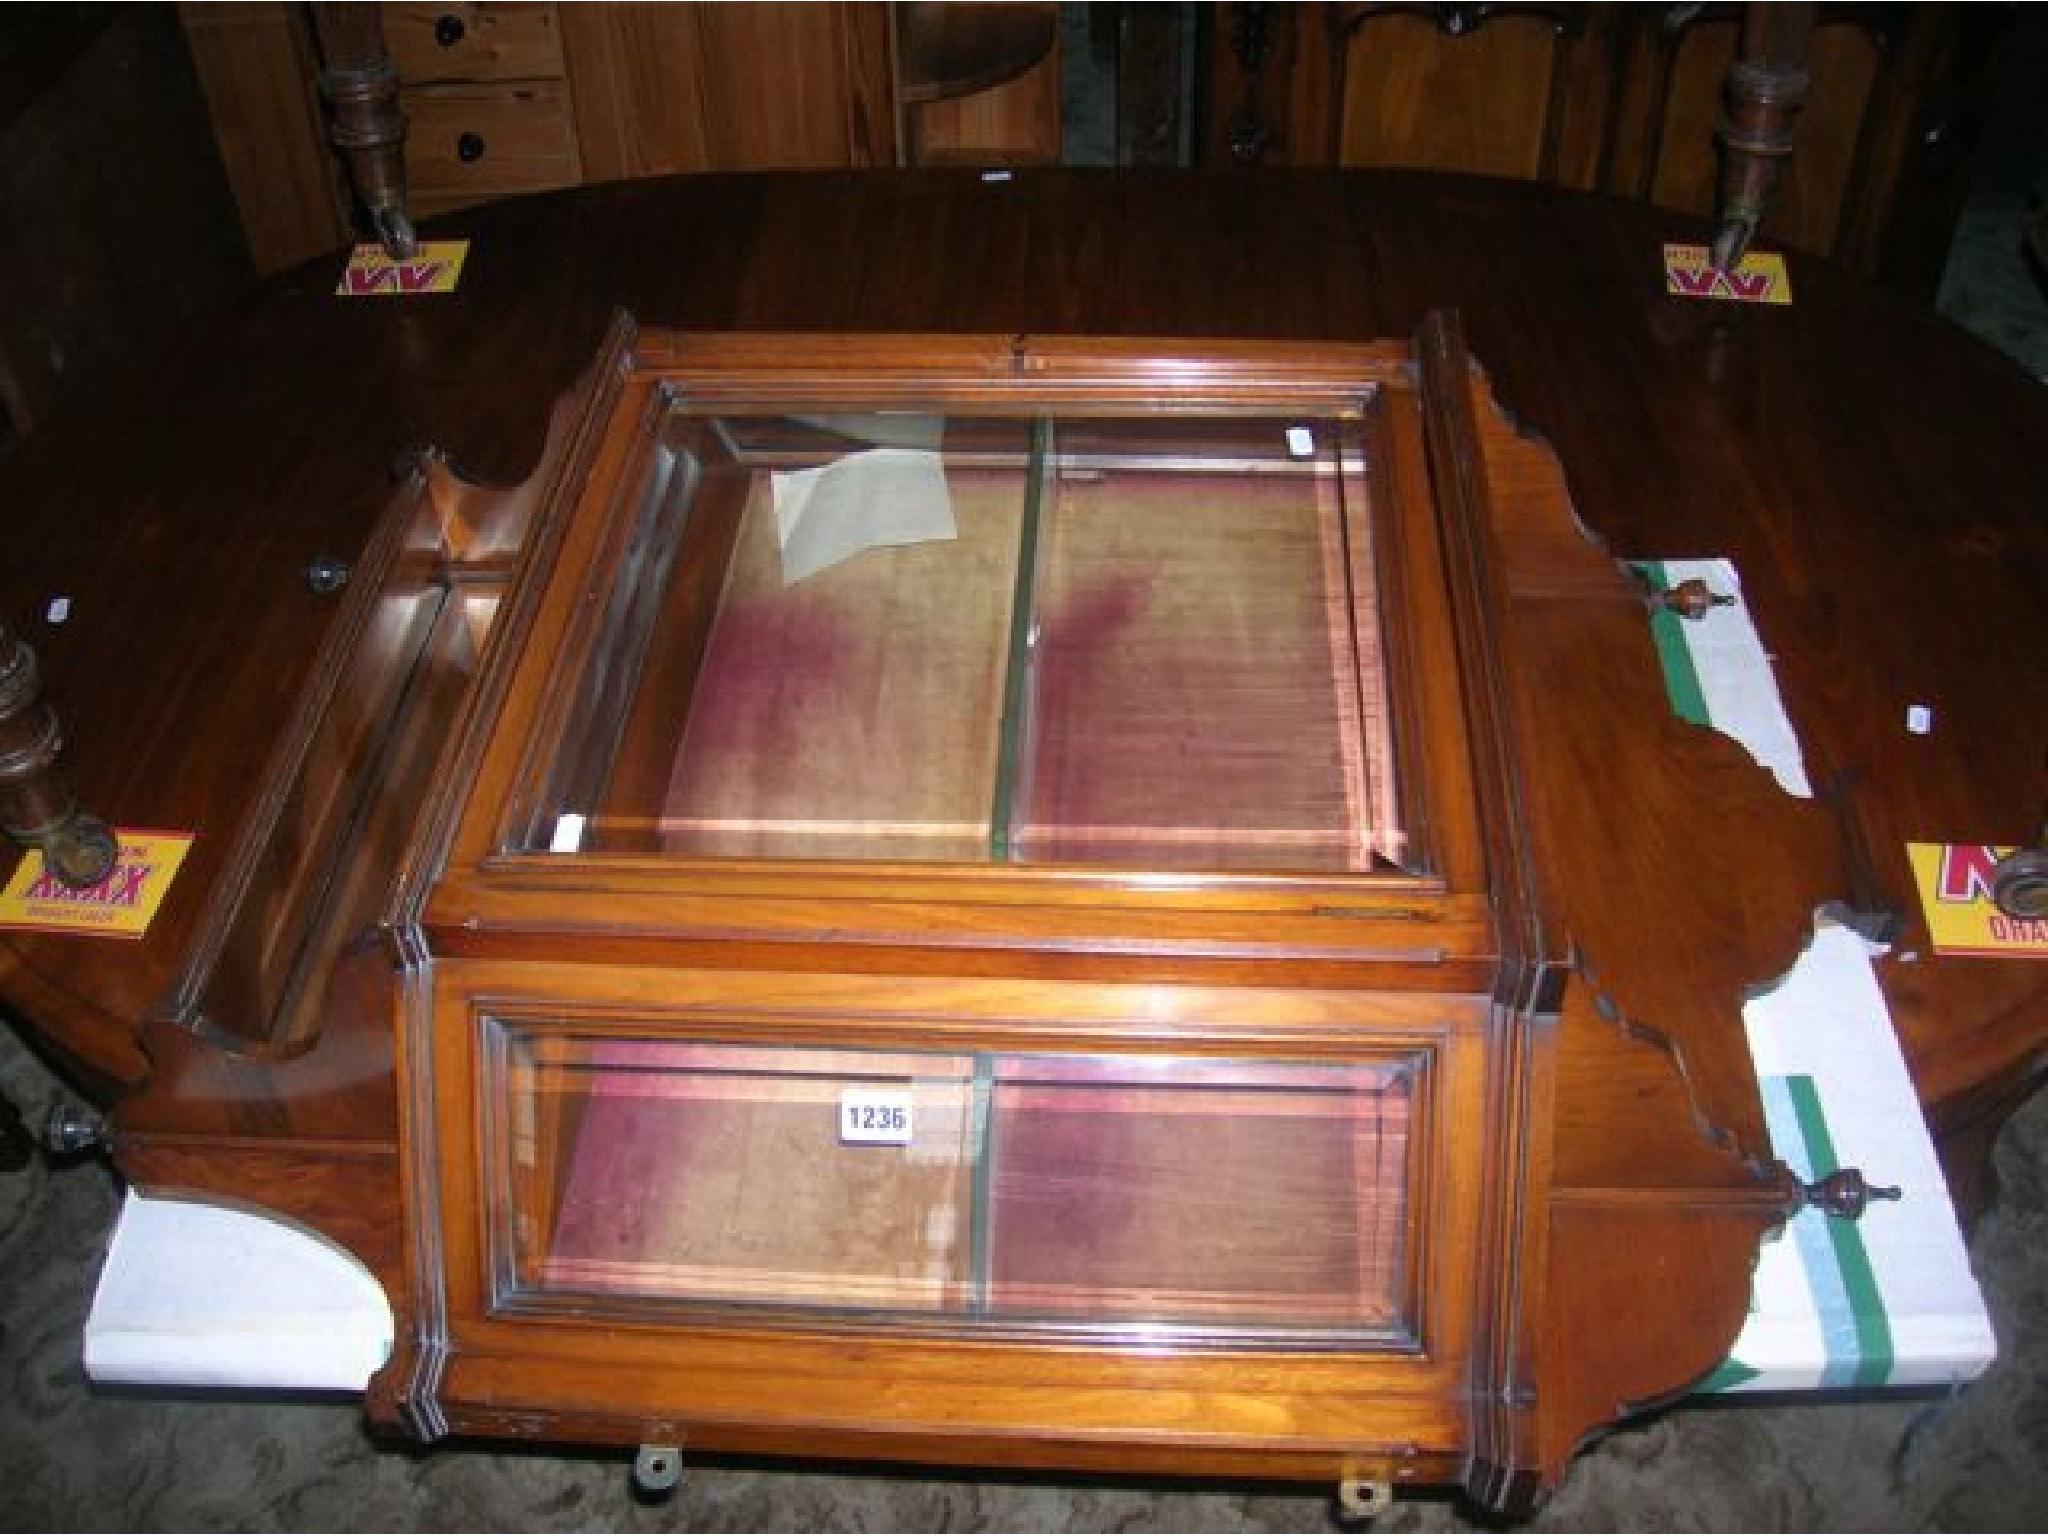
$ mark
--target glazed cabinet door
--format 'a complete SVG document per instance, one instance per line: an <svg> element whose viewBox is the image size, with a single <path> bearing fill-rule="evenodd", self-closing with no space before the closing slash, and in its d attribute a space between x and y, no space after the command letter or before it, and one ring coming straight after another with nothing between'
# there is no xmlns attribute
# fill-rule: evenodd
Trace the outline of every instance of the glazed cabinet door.
<svg viewBox="0 0 2048 1536"><path fill-rule="evenodd" d="M1207 163L1413 167L1503 176L1619 194L1706 218L1715 214L1721 156L1718 129L1747 7L1736 4L1220 4L1211 13ZM1960 210L1972 133L1972 89L2003 22L1997 7L1914 5L1818 5L1804 63L1807 82L1794 119L1794 144L1774 193L1763 237L1933 293Z"/></svg>
<svg viewBox="0 0 2048 1536"><path fill-rule="evenodd" d="M405 1397L414 1426L488 1430L504 1391L567 1437L617 1435L620 1418L678 1422L701 1444L736 1416L754 1440L802 1442L830 1424L890 1434L897 1454L974 1455L974 1442L1049 1414L1067 1440L1109 1433L1158 1453L1186 1439L1196 1398L1211 1437L1296 1463L1408 1443L1416 1456L1454 1451L1489 1176L1480 1139L1458 1132L1484 1118L1486 1002L1472 997L626 970L506 962L441 964L432 990L431 1073L411 1093L412 1230L438 1235L442 1258L416 1277L435 1304L419 1312ZM983 1367L972 1391L955 1374L970 1359ZM1441 1441L1412 1433L1418 1413Z"/></svg>

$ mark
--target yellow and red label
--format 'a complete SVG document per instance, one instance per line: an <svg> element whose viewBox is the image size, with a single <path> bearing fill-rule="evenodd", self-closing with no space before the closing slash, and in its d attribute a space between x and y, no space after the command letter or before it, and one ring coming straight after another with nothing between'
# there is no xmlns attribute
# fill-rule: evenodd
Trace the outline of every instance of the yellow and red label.
<svg viewBox="0 0 2048 1536"><path fill-rule="evenodd" d="M422 243L414 257L395 261L380 245L367 243L354 247L335 292L342 297L396 296L453 291L460 278L470 242L465 240Z"/></svg>
<svg viewBox="0 0 2048 1536"><path fill-rule="evenodd" d="M1942 954L2048 958L2048 919L2013 918L2000 911L1990 898L1993 871L2000 859L2013 850L1984 845L1909 843L1907 848L1933 948Z"/></svg>
<svg viewBox="0 0 2048 1536"><path fill-rule="evenodd" d="M69 887L46 871L41 850L29 850L0 894L0 927L139 939L147 930L194 839L191 833L117 829L118 854L111 874L91 887Z"/></svg>
<svg viewBox="0 0 2048 1536"><path fill-rule="evenodd" d="M1712 265L1708 246L1667 244L1663 248L1666 292L1675 296L1773 304L1791 304L1791 288L1783 256L1776 253L1747 253L1734 269L1725 270Z"/></svg>

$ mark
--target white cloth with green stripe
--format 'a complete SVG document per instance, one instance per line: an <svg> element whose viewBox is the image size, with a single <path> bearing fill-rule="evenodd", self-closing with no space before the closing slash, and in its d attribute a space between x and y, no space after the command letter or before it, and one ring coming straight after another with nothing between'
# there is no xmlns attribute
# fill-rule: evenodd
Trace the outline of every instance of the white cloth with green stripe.
<svg viewBox="0 0 2048 1536"><path fill-rule="evenodd" d="M1709 1391L1770 1391L1944 1385L1973 1378L1995 1358L1995 1342L1942 1173L1872 964L1874 951L1853 929L1823 923L1789 977L1745 1007L1745 1023L1774 1153L1809 1183L1841 1168L1858 1168L1873 1185L1899 1187L1900 1201L1873 1202L1855 1223L1808 1209L1761 1252L1747 1321L1725 1364L1704 1385ZM1793 795L1810 795L1797 738L1731 563L1721 560L1666 560L1641 567L1653 585L1666 589L1696 577L1734 602L1712 608L1698 621L1658 612L1650 623L1674 708L1683 717L1733 735Z"/></svg>
<svg viewBox="0 0 2048 1536"><path fill-rule="evenodd" d="M1711 608L1699 619L1684 619L1665 610L1652 615L1651 628L1674 711L1693 723L1712 726L1741 741L1760 765L1770 770L1787 793L1804 799L1812 795L1795 733L1786 712L1769 660L1742 596L1734 566L1726 560L1667 560L1638 566L1656 589L1669 589L1691 579L1704 580L1712 592L1734 600Z"/></svg>
<svg viewBox="0 0 2048 1536"><path fill-rule="evenodd" d="M1788 979L1745 1008L1745 1022L1774 1152L1800 1177L1811 1182L1842 1168L1859 1168L1871 1183L1900 1188L1900 1201L1873 1201L1859 1220L1848 1221L1811 1209L1798 1214L1760 1256L1747 1324L1711 1385L1714 1389L1797 1390L1948 1384L1973 1378L1995 1357L1995 1342L1942 1173L1874 971L1868 942L1850 928L1824 923Z"/></svg>

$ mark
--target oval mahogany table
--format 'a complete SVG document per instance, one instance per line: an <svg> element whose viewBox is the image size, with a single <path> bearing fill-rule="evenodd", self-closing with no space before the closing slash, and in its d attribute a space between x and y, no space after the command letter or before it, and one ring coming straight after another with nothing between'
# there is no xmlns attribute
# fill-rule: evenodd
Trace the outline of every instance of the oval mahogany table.
<svg viewBox="0 0 2048 1536"><path fill-rule="evenodd" d="M589 366L619 312L652 329L950 332L1347 340L1409 337L1430 311L1454 309L1497 397L1557 453L1579 518L1619 557L1722 556L1736 563L1819 792L1839 824L1838 885L1850 906L1896 917L1897 938L1877 969L1960 1207L1981 1204L1991 1136L2048 1065L2048 965L1933 955L1906 864L1908 841L2016 844L2038 837L2048 782L2048 656L2039 624L2048 562L2048 389L1950 322L1825 264L1790 254L1791 305L1744 304L1667 296L1660 247L1707 237L1697 221L1548 187L1419 173L967 171L651 179L505 202L428 224L423 237L471 241L453 294L338 299L339 255L273 279L0 459L0 608L33 646L67 739L63 767L81 802L133 826L195 831L179 894L139 941L91 945L0 933L0 998L95 1098L114 1102L152 1071L145 1021L175 1015L178 977L236 828L290 732L339 604L307 583L309 565L359 556L403 466L430 444L475 480L513 484L533 469L553 406ZM387 1137L397 1111L389 1051L374 1048L292 1109L302 1135ZM1612 857L1625 880L1630 807L1615 804ZM1911 705L1932 710L1931 732L1905 728Z"/></svg>
<svg viewBox="0 0 2048 1536"><path fill-rule="evenodd" d="M1911 887L1907 840L2019 843L2037 835L2048 784L2048 653L2039 628L2048 554L2048 390L1952 323L1823 263L1790 255L1791 306L1683 300L1664 294L1660 243L1703 237L1696 223L1633 205L1524 184L1411 173L1032 173L991 180L971 172L674 179L630 183L490 205L426 231L473 241L457 292L395 300L336 300L337 257L280 277L0 460L5 548L0 605L35 648L68 737L67 768L84 805L120 805L125 821L201 832L183 880L205 882L213 829L232 821L311 664L330 608L307 595L307 561L357 552L408 449L431 444L481 480L515 480L531 467L551 405L588 365L617 310L650 327L1365 339L1408 336L1428 310L1455 307L1500 399L1559 454L1580 517L1620 555L1722 554L1739 568L1818 785L1836 789L1848 874L1905 925L1883 983L1961 1202L1975 1204L1988 1135L2039 1076L2048 1039L2048 967L1930 957ZM77 973L28 972L21 942L0 949L10 1003L70 1021L53 1042L103 1090L144 1070L123 1022L150 1014L181 942L174 915L142 941ZM41 622L52 594L72 597L72 623ZM1933 709L1931 735L1903 729L1913 703Z"/></svg>

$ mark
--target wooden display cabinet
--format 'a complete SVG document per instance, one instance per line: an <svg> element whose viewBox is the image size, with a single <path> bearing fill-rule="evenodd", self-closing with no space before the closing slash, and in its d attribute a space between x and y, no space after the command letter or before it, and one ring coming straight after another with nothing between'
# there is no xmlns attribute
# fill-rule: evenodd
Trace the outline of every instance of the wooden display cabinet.
<svg viewBox="0 0 2048 1536"><path fill-rule="evenodd" d="M1709 1371L1738 1329L1758 1239L1805 1197L1768 1152L1738 1018L1744 989L1787 968L1805 937L1814 828L1733 746L1670 717L1634 583L1574 522L1559 465L1502 414L1447 319L1408 345L1170 344L1021 338L616 334L528 485L500 499L434 472L401 495L362 612L437 585L459 598L425 627L360 791L365 842L299 925L294 976L327 978L294 1029L347 1035L375 979L359 937L373 908L394 956L402 1236L358 1205L359 1245L394 1293L399 1344L371 1391L372 1417L426 1439L453 1433L993 1465L1461 1484L1490 1506L1527 1506L1598 1426ZM319 1148L261 1174L245 1135L213 1158L214 1183L330 1231L362 1171L306 1179ZM209 1161L165 1107L206 1047L163 1038L159 1083L126 1113L129 1161L204 1186ZM1622 797L1655 838L1700 843L1688 868L1648 860L1622 893L1586 853ZM1730 904L1712 878L1741 859L1776 876Z"/></svg>

